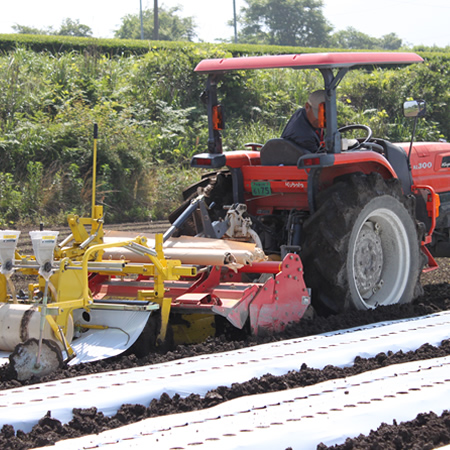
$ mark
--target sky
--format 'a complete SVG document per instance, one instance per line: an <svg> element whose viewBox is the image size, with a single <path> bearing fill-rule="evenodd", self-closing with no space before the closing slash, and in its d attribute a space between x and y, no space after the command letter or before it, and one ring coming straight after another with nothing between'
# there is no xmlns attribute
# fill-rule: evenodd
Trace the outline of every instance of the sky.
<svg viewBox="0 0 450 450"><path fill-rule="evenodd" d="M323 12L325 17L337 32L351 26L373 37L380 37L389 33L395 33L408 45L420 45L444 47L450 45L450 0L325 0ZM121 18L128 14L138 14L141 1L143 8L153 9L153 0L0 0L1 9L0 20L0 33L13 33L12 25L17 24L43 29L51 26L57 30L65 18L79 21L92 29L94 37L112 38L116 29L120 26ZM168 8L181 6L180 16L193 16L197 27L197 41L214 42L218 39L231 38L234 34L233 28L226 24L233 19L233 0L159 0L159 5ZM235 0L237 12L247 3L243 0Z"/></svg>

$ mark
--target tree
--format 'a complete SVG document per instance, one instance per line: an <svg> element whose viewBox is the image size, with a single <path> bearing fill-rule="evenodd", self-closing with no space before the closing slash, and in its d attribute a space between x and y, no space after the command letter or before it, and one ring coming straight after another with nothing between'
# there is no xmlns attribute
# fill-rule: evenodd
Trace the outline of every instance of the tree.
<svg viewBox="0 0 450 450"><path fill-rule="evenodd" d="M403 43L401 38L400 38L394 33L390 33L388 34L383 36L379 39L381 48L388 50L397 50L401 47Z"/></svg>
<svg viewBox="0 0 450 450"><path fill-rule="evenodd" d="M88 26L80 23L79 19L74 21L67 17L62 23L59 31L54 34L68 36L84 37L88 37L92 36L92 29Z"/></svg>
<svg viewBox="0 0 450 450"><path fill-rule="evenodd" d="M239 36L239 42L259 44L319 47L327 46L330 32L332 28L326 20L322 12L323 0L245 0L248 6L241 8L241 14L239 18L241 29Z"/></svg>
<svg viewBox="0 0 450 450"><path fill-rule="evenodd" d="M40 35L49 34L48 29L44 30L36 28L18 24L16 24L12 26L13 30L18 34L25 34Z"/></svg>
<svg viewBox="0 0 450 450"><path fill-rule="evenodd" d="M158 13L159 31L159 40L169 40L192 41L196 35L195 30L195 25L193 17L182 17L178 16L179 7L174 7L167 10L160 6ZM122 18L122 23L119 29L115 31L115 37L121 39L141 39L140 24L140 19L139 14L129 14ZM152 39L154 27L154 17L153 10L142 10L142 16L144 32L144 39Z"/></svg>
<svg viewBox="0 0 450 450"><path fill-rule="evenodd" d="M332 39L332 43L333 47L348 49L372 49L376 48L378 43L376 38L374 38L364 33L359 31L352 27L348 27L347 29L339 31L333 34Z"/></svg>
<svg viewBox="0 0 450 450"><path fill-rule="evenodd" d="M50 35L62 35L67 36L88 37L92 36L92 30L88 25L80 24L80 20L73 20L69 18L63 19L63 21L59 30L55 31L52 26L45 29L38 29L36 28L18 24L12 26L16 33L21 34Z"/></svg>
<svg viewBox="0 0 450 450"><path fill-rule="evenodd" d="M402 46L402 40L395 33L391 33L378 38L372 37L364 33L359 31L352 27L348 27L347 29L339 31L333 34L331 40L331 45L334 47L348 49L374 49L397 50Z"/></svg>

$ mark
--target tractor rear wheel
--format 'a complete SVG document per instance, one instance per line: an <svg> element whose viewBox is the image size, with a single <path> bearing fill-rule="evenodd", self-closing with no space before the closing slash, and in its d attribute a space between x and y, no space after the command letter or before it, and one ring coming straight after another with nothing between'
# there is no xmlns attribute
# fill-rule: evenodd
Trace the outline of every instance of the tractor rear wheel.
<svg viewBox="0 0 450 450"><path fill-rule="evenodd" d="M424 260L420 247L422 227L414 220L415 201L414 197L404 197L398 180L385 180L378 174L353 174L338 182L317 196L317 210L305 223L305 238L302 255L307 285L313 289L313 301L318 309L323 311L340 312L351 307L361 310L374 308L378 306L409 302L422 292L419 279Z"/></svg>

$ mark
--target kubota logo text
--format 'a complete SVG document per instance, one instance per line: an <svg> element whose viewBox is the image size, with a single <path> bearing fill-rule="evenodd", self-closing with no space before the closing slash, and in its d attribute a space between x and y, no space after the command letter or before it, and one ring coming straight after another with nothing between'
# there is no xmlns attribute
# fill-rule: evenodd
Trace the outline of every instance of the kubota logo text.
<svg viewBox="0 0 450 450"><path fill-rule="evenodd" d="M300 182L285 182L285 186L288 188L297 188L304 189L304 184Z"/></svg>

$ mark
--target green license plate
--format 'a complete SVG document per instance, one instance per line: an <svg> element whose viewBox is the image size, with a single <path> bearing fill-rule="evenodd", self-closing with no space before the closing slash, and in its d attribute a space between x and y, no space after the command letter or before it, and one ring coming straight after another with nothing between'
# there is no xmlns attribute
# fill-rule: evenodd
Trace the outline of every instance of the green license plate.
<svg viewBox="0 0 450 450"><path fill-rule="evenodd" d="M268 196L272 194L271 189L270 182L268 181L253 181L252 183L251 181L252 194L255 196Z"/></svg>

